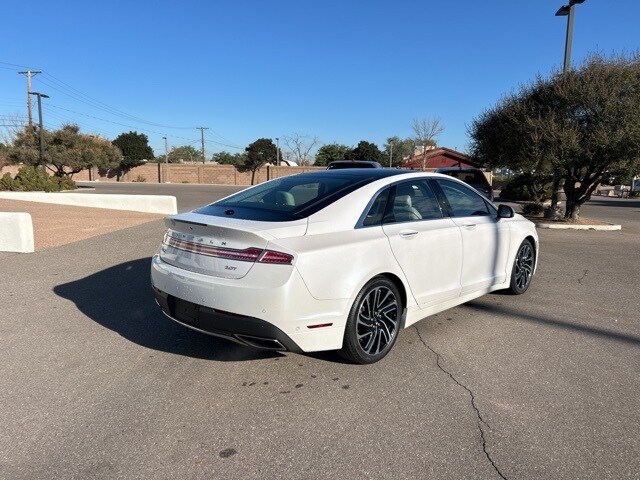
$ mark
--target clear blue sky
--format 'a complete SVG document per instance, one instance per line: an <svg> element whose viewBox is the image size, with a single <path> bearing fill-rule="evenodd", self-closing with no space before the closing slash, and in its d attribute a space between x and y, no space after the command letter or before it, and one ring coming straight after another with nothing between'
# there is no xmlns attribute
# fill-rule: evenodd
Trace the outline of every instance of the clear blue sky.
<svg viewBox="0 0 640 480"><path fill-rule="evenodd" d="M16 115L26 117L26 80L16 72L28 68L46 72L34 77L32 89L50 95L43 107L45 123L50 129L72 121L79 124L84 132L100 134L111 139L131 129L147 134L156 154L163 154L163 134L169 137L169 146L188 144L200 147L198 126L207 126L207 156L219 150L238 151L259 137L276 138L295 132L318 137L324 143L336 142L354 146L362 138L382 147L388 136L409 137L413 118L440 116L445 129L438 144L463 151L468 147L467 127L472 119L507 93L540 73L544 75L562 66L567 18L553 16L564 0L521 0L395 1L362 0L320 1L292 0L178 1L36 2L4 2L2 9L2 45L0 59L0 124ZM587 0L576 8L572 61L575 65L590 52L631 52L640 48L640 4L639 0Z"/></svg>

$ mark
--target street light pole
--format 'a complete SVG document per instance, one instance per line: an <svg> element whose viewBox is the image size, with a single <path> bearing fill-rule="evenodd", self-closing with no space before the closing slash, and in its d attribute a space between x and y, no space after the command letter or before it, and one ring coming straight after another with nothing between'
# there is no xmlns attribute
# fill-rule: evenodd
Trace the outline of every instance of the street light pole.
<svg viewBox="0 0 640 480"><path fill-rule="evenodd" d="M48 98L50 97L45 94L37 92L30 92L31 95L36 95L38 102L39 124L40 153L39 162L38 166L44 165L44 152L45 148L44 141L44 135L42 114L41 97Z"/></svg>
<svg viewBox="0 0 640 480"><path fill-rule="evenodd" d="M574 16L574 8L575 4L581 4L586 0L570 0L568 5L564 5L558 9L555 16L567 16L567 27L565 43L565 47L563 69L563 74L567 73L570 68L573 30ZM545 217L553 218L560 215L560 211L558 207L560 183L561 177L559 172L554 168L552 183L551 204L549 210L545 212Z"/></svg>
<svg viewBox="0 0 640 480"><path fill-rule="evenodd" d="M570 67L571 53L574 18L574 8L575 4L581 4L586 0L570 0L569 4L559 8L555 15L558 16L567 16L567 29L566 34L564 58L563 73L566 73Z"/></svg>
<svg viewBox="0 0 640 480"><path fill-rule="evenodd" d="M276 139L277 153L276 166L279 166L280 162L280 156L279 141L279 137L274 138Z"/></svg>

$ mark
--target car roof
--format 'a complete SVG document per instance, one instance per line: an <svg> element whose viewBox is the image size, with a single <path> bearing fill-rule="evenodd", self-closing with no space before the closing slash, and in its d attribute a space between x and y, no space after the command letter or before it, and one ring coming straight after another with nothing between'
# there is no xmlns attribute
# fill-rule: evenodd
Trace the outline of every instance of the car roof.
<svg viewBox="0 0 640 480"><path fill-rule="evenodd" d="M335 160L328 163L327 169L331 169L332 165L334 167L339 166L344 169L348 165L352 165L356 168L365 166L375 168L383 168L379 162L366 160Z"/></svg>
<svg viewBox="0 0 640 480"><path fill-rule="evenodd" d="M410 173L410 170L409 170L374 168L351 168L353 169L343 168L344 169L326 170L305 173L302 175L346 175L358 178L384 178L395 175Z"/></svg>

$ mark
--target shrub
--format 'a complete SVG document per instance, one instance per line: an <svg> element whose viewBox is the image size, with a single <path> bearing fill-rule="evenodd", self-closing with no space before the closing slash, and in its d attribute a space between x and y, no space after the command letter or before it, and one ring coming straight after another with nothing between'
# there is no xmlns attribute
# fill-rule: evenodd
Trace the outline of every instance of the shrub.
<svg viewBox="0 0 640 480"><path fill-rule="evenodd" d="M631 198L640 197L640 191L637 190L629 192L629 197Z"/></svg>
<svg viewBox="0 0 640 480"><path fill-rule="evenodd" d="M522 206L522 212L526 215L540 215L542 214L544 210L544 206L542 204L538 203L528 203Z"/></svg>
<svg viewBox="0 0 640 480"><path fill-rule="evenodd" d="M552 177L545 175L525 173L513 178L504 188L500 193L500 197L507 200L524 201L529 201L537 203L541 203L551 197Z"/></svg>
<svg viewBox="0 0 640 480"><path fill-rule="evenodd" d="M146 177L142 175L138 175L137 178L132 182L146 182Z"/></svg>
<svg viewBox="0 0 640 480"><path fill-rule="evenodd" d="M52 183L56 185L56 188L51 191L73 190L78 189L76 183L71 178L66 176L61 177L52 176L50 179Z"/></svg>
<svg viewBox="0 0 640 480"><path fill-rule="evenodd" d="M5 173L5 175L0 178L0 191L4 191L11 190L13 179L9 173Z"/></svg>
<svg viewBox="0 0 640 480"><path fill-rule="evenodd" d="M49 192L65 190L71 190L77 188L75 183L70 177L51 177L44 169L39 167L28 166L20 168L14 179L7 173L0 180L0 190L23 191L42 191Z"/></svg>

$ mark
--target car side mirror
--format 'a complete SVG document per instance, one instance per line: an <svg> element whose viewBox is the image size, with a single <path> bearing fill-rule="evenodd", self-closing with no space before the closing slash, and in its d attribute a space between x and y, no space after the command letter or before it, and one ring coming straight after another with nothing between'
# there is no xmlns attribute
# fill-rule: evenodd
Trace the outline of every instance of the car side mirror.
<svg viewBox="0 0 640 480"><path fill-rule="evenodd" d="M498 206L498 219L505 218L513 218L515 214L515 213L512 207L508 205L507 205L502 204Z"/></svg>

